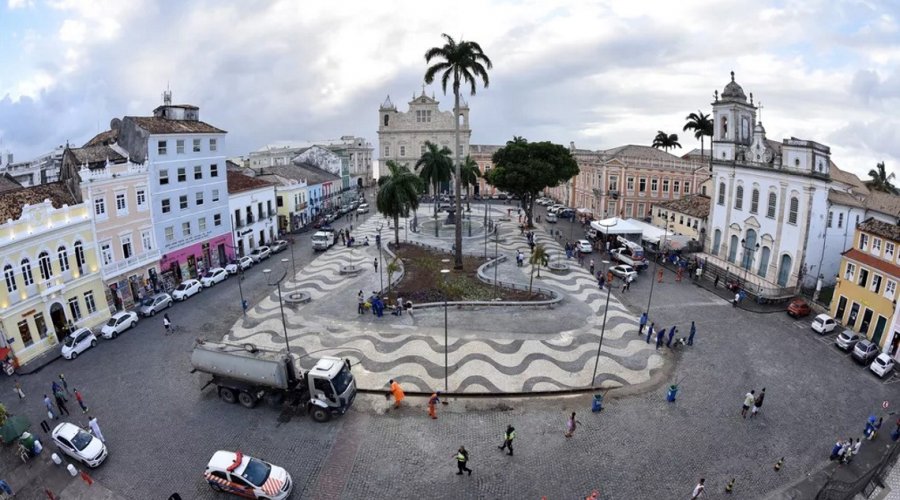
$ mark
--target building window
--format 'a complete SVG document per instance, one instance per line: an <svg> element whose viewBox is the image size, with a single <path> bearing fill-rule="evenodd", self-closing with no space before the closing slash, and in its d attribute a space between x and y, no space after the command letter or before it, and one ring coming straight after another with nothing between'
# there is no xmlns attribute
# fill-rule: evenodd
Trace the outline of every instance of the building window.
<svg viewBox="0 0 900 500"><path fill-rule="evenodd" d="M218 202L219 200L219 190L217 189L213 189L212 192L212 202Z"/></svg>
<svg viewBox="0 0 900 500"><path fill-rule="evenodd" d="M390 156L390 146L386 146L388 145L384 146L384 156L386 157ZM385 121L387 121L387 115L385 118Z"/></svg>
<svg viewBox="0 0 900 500"><path fill-rule="evenodd" d="M737 210L742 210L743 198L743 187L739 184L736 189L734 207Z"/></svg>
<svg viewBox="0 0 900 500"><path fill-rule="evenodd" d="M896 288L896 282L892 280L888 280L886 284L885 289L884 296L889 300L893 300L895 296Z"/></svg>
<svg viewBox="0 0 900 500"><path fill-rule="evenodd" d="M633 216L633 206L632 202L626 202L625 205L625 213L626 217L630 217L629 218Z"/></svg>
<svg viewBox="0 0 900 500"><path fill-rule="evenodd" d="M401 157L405 157L406 150L405 146L401 145L399 148L400 154Z"/></svg>
<svg viewBox="0 0 900 500"><path fill-rule="evenodd" d="M73 320L77 322L82 318L79 302L77 297L73 297L68 300L69 309Z"/></svg>
<svg viewBox="0 0 900 500"><path fill-rule="evenodd" d="M169 180L168 173L167 169L160 169L159 174L159 184L161 185L165 185L169 184Z"/></svg>
<svg viewBox="0 0 900 500"><path fill-rule="evenodd" d="M206 217L202 217L198 219L198 230L201 234L202 233L206 231Z"/></svg>
<svg viewBox="0 0 900 500"><path fill-rule="evenodd" d="M831 228L832 226L833 216L833 212L831 211L829 211L827 217L826 226L827 228Z"/></svg>
<svg viewBox="0 0 900 500"><path fill-rule="evenodd" d="M43 281L49 280L53 276L51 260L49 254L46 252L41 252L39 255L39 265L41 276Z"/></svg>
<svg viewBox="0 0 900 500"><path fill-rule="evenodd" d="M186 237L191 235L191 229L190 222L183 222L182 225L182 235Z"/></svg>
<svg viewBox="0 0 900 500"><path fill-rule="evenodd" d="M209 151L213 152L217 151L217 139L213 138L209 138Z"/></svg>
<svg viewBox="0 0 900 500"><path fill-rule="evenodd" d="M33 340L27 320L22 320L17 323L19 334L23 342L23 346L27 347L33 344Z"/></svg>
<svg viewBox="0 0 900 500"><path fill-rule="evenodd" d="M866 268L862 267L860 269L858 282L856 283L861 287L865 287L868 280L869 271Z"/></svg>
<svg viewBox="0 0 900 500"><path fill-rule="evenodd" d="M165 236L166 242L170 242L174 241L174 228L171 226L165 228Z"/></svg>
<svg viewBox="0 0 900 500"><path fill-rule="evenodd" d="M673 183L673 194L677 194L679 192L680 188L680 181L678 180L674 180Z"/></svg>
<svg viewBox="0 0 900 500"><path fill-rule="evenodd" d="M638 203L637 206L637 217L639 218L643 218L645 214L645 204L643 203Z"/></svg>
<svg viewBox="0 0 900 500"><path fill-rule="evenodd" d="M76 264L78 267L79 273L84 273L83 267L85 263L85 256L82 242L80 240L75 242L74 247L75 250Z"/></svg>
<svg viewBox="0 0 900 500"><path fill-rule="evenodd" d="M719 205L724 206L725 202L725 184L724 182L720 182L719 186L718 195L718 203Z"/></svg>
<svg viewBox="0 0 900 500"><path fill-rule="evenodd" d="M651 182L651 192L653 193L657 193L658 189L658 179L652 177Z"/></svg>
<svg viewBox="0 0 900 500"><path fill-rule="evenodd" d="M127 214L127 208L126 197L124 193L116 193L116 203L117 215Z"/></svg>
<svg viewBox="0 0 900 500"><path fill-rule="evenodd" d="M200 152L201 150L201 139L193 139L193 152Z"/></svg>
<svg viewBox="0 0 900 500"><path fill-rule="evenodd" d="M188 208L188 199L187 195L181 195L179 198L180 209L184 210Z"/></svg>
<svg viewBox="0 0 900 500"><path fill-rule="evenodd" d="M43 316L43 313L38 312L34 314L33 319L36 326L36 330L38 335L41 339L46 338L48 333L46 323Z"/></svg>
<svg viewBox="0 0 900 500"><path fill-rule="evenodd" d="M843 213L839 213L838 216L837 228L842 228L844 219L844 215Z"/></svg>
<svg viewBox="0 0 900 500"><path fill-rule="evenodd" d="M881 247L882 239L873 237L872 246L872 253L876 255L880 255Z"/></svg>
<svg viewBox="0 0 900 500"><path fill-rule="evenodd" d="M101 255L102 261L104 266L107 266L113 262L113 253L110 242L105 242L101 244Z"/></svg>
<svg viewBox="0 0 900 500"><path fill-rule="evenodd" d="M214 226L220 226L221 224L221 214L215 214L214 217Z"/></svg>
<svg viewBox="0 0 900 500"><path fill-rule="evenodd" d="M218 169L217 164L211 164L210 167L210 177L218 177Z"/></svg>
<svg viewBox="0 0 900 500"><path fill-rule="evenodd" d="M758 213L759 195L759 189L753 188L751 196L751 203L750 212L755 214Z"/></svg>
<svg viewBox="0 0 900 500"><path fill-rule="evenodd" d="M691 184L689 181L685 181L684 184L684 186L683 193L688 194L691 192Z"/></svg>
<svg viewBox="0 0 900 500"><path fill-rule="evenodd" d="M421 145L420 146L420 155L424 155L425 154L426 148L424 144L423 144Z"/></svg>
<svg viewBox="0 0 900 500"><path fill-rule="evenodd" d="M84 298L88 314L94 314L97 310L96 304L94 298L93 291L88 291L84 293Z"/></svg>
<svg viewBox="0 0 900 500"><path fill-rule="evenodd" d="M31 285L34 283L32 271L29 260L24 258L21 262L21 270L22 272L24 285L27 286Z"/></svg>
<svg viewBox="0 0 900 500"><path fill-rule="evenodd" d="M864 233L860 233L859 245L859 249L865 251L869 250L868 249L868 235Z"/></svg>
<svg viewBox="0 0 900 500"><path fill-rule="evenodd" d="M162 200L161 201L161 209L162 213L169 213L171 209L170 206L170 200L168 199L164 199Z"/></svg>
<svg viewBox="0 0 900 500"><path fill-rule="evenodd" d="M184 141L183 139L179 139L177 140L176 141L176 153L179 154L184 154Z"/></svg>
<svg viewBox="0 0 900 500"><path fill-rule="evenodd" d="M152 251L153 249L151 232L148 230L146 230L141 232L142 247L144 251Z"/></svg>
<svg viewBox="0 0 900 500"><path fill-rule="evenodd" d="M873 273L873 277L871 287L870 286L871 291L877 294L880 293L883 279L882 275L874 274Z"/></svg>
<svg viewBox="0 0 900 500"><path fill-rule="evenodd" d="M195 166L194 169L194 180L198 180L202 179L202 167L200 166Z"/></svg>
<svg viewBox="0 0 900 500"><path fill-rule="evenodd" d="M4 276L7 289L10 294L17 290L17 285L16 283L14 270L12 265L8 264L4 268Z"/></svg>
<svg viewBox="0 0 900 500"><path fill-rule="evenodd" d="M662 184L662 192L665 193L669 193L669 179L663 179Z"/></svg>
<svg viewBox="0 0 900 500"><path fill-rule="evenodd" d="M851 281L854 279L855 271L855 265L852 263L847 262L847 266L845 271L844 278L846 280Z"/></svg>
<svg viewBox="0 0 900 500"><path fill-rule="evenodd" d="M178 182L185 182L186 180L186 169L183 167L181 167L177 169L177 178Z"/></svg>
<svg viewBox="0 0 900 500"><path fill-rule="evenodd" d="M125 235L127 236L121 236L120 239L123 256L126 259L130 258L133 254L133 248L132 243L131 236Z"/></svg>
<svg viewBox="0 0 900 500"><path fill-rule="evenodd" d="M775 219L777 201L777 197L774 192L770 192L768 197L767 218Z"/></svg>
<svg viewBox="0 0 900 500"><path fill-rule="evenodd" d="M136 199L137 205L139 210L145 210L147 205L146 206L147 201L146 192L143 188L136 191Z"/></svg>
<svg viewBox="0 0 900 500"><path fill-rule="evenodd" d="M58 248L58 258L61 272L65 272L69 270L70 266L69 264L67 250L64 245Z"/></svg>
<svg viewBox="0 0 900 500"><path fill-rule="evenodd" d="M627 177L626 182L626 188L628 192L633 192L634 190L634 184L635 178L633 177Z"/></svg>
<svg viewBox="0 0 900 500"><path fill-rule="evenodd" d="M799 208L799 200L795 197L791 197L790 201L788 223L791 224L796 225L797 223Z"/></svg>
<svg viewBox="0 0 900 500"><path fill-rule="evenodd" d="M893 260L895 247L894 243L886 241L885 243L885 247L884 258L887 260Z"/></svg>
<svg viewBox="0 0 900 500"><path fill-rule="evenodd" d="M618 180L617 176L613 175L609 176L609 190L612 191L618 191L618 186L617 182Z"/></svg>
<svg viewBox="0 0 900 500"><path fill-rule="evenodd" d="M203 193L202 191L196 193L196 205L198 205L198 206L203 204Z"/></svg>
<svg viewBox="0 0 900 500"><path fill-rule="evenodd" d="M167 144L165 140L161 140L159 141L158 142L158 155L166 155L167 153Z"/></svg>
<svg viewBox="0 0 900 500"><path fill-rule="evenodd" d="M105 217L106 213L105 204L105 198L101 197L94 198L95 215L99 217Z"/></svg>
<svg viewBox="0 0 900 500"><path fill-rule="evenodd" d="M640 178L638 182L638 193L642 193L646 192L647 184L646 178Z"/></svg>

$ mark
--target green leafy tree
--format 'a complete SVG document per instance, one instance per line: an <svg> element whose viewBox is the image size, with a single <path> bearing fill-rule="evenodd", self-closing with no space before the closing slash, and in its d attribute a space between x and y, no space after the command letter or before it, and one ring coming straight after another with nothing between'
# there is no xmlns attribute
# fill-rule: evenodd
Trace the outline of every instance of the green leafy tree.
<svg viewBox="0 0 900 500"><path fill-rule="evenodd" d="M547 266L549 262L549 256L544 245L542 244L536 244L529 258L529 263L531 266L531 270L529 284L529 295L532 292L533 282L535 271L537 271L537 277L540 278L540 266Z"/></svg>
<svg viewBox="0 0 900 500"><path fill-rule="evenodd" d="M433 58L436 62L427 68L424 79L427 84L431 84L439 73L442 89L446 95L448 83L452 81L452 88L454 96L455 138L455 200L456 214L462 214L460 192L461 176L459 115L460 103L460 84L469 84L471 95L475 95L478 79L486 89L490 85L487 70L492 69L492 63L477 42L461 40L457 43L453 38L446 34L441 34L446 43L442 46L429 49L425 54L426 63L431 63ZM463 269L462 252L462 224L455 224L455 269Z"/></svg>
<svg viewBox="0 0 900 500"><path fill-rule="evenodd" d="M391 291L392 278L395 273L399 272L401 268L399 260L399 255L389 262L386 267L386 271L388 275L388 295L390 295Z"/></svg>
<svg viewBox="0 0 900 500"><path fill-rule="evenodd" d="M870 180L865 183L871 189L897 195L898 191L891 181L895 178L895 173L887 174L886 169L885 162L879 162L876 166L876 168L869 171Z"/></svg>
<svg viewBox="0 0 900 500"><path fill-rule="evenodd" d="M461 184L466 189L467 205L467 211L470 211L470 207L469 200L471 199L470 188L476 185L477 181L480 176L480 171L476 162L472 159L470 155L467 155L460 169Z"/></svg>
<svg viewBox="0 0 900 500"><path fill-rule="evenodd" d="M694 130L694 138L701 140L701 157L703 156L704 148L704 137L712 137L713 133L713 120L711 120L708 114L703 114L699 109L697 113L690 113L686 118L687 121L683 128L683 131Z"/></svg>
<svg viewBox="0 0 900 500"><path fill-rule="evenodd" d="M441 148L436 145L426 140L425 147L425 151L416 163L414 168L417 170L422 181L433 186L435 199L434 202L434 209L435 217L437 217L438 209L439 187L440 183L450 181L452 173L452 161L450 157L451 151L446 147Z"/></svg>
<svg viewBox="0 0 900 500"><path fill-rule="evenodd" d="M677 134L668 134L659 130L653 141L652 147L657 149L661 148L667 151L671 148L681 148L682 146L679 142L679 138Z"/></svg>
<svg viewBox="0 0 900 500"><path fill-rule="evenodd" d="M416 210L419 205L419 193L422 187L422 180L406 167L402 166L391 160L386 163L389 173L379 178L379 189L376 199L376 206L378 211L388 217L394 217L395 244L399 244L399 216L408 217L410 212Z"/></svg>
<svg viewBox="0 0 900 500"><path fill-rule="evenodd" d="M532 227L533 205L538 193L549 187L554 187L579 174L579 167L568 149L563 146L549 142L538 142L530 143L522 137L515 137L492 155L494 167L487 176L488 182L496 188L518 196L526 215L526 224Z"/></svg>

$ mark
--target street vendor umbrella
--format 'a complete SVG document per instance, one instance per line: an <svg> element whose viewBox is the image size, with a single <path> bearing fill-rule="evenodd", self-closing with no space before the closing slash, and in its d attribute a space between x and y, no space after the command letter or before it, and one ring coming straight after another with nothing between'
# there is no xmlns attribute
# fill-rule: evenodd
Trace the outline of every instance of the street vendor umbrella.
<svg viewBox="0 0 900 500"><path fill-rule="evenodd" d="M25 416L10 416L2 427L0 427L0 439L6 443L10 443L21 436L23 432L30 428L30 422Z"/></svg>

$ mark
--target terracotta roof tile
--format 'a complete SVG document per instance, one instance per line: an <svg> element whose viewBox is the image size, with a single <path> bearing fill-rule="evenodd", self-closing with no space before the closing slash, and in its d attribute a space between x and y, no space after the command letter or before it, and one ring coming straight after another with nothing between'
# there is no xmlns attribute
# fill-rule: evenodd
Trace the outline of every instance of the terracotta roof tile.
<svg viewBox="0 0 900 500"><path fill-rule="evenodd" d="M102 145L108 145L116 142L118 135L118 130L111 129L100 133L96 135L82 146L86 147Z"/></svg>
<svg viewBox="0 0 900 500"><path fill-rule="evenodd" d="M881 221L873 218L869 218L857 226L859 230L876 235L895 242L900 242L900 226Z"/></svg>
<svg viewBox="0 0 900 500"><path fill-rule="evenodd" d="M225 133L225 131L201 121L187 120L174 120L157 117L125 117L126 120L133 120L135 124L153 134L204 133Z"/></svg>
<svg viewBox="0 0 900 500"><path fill-rule="evenodd" d="M850 259L874 269L879 270L895 278L900 277L900 267L894 264L876 257L866 252L864 252L856 248L852 248L843 254L845 258Z"/></svg>
<svg viewBox="0 0 900 500"><path fill-rule="evenodd" d="M227 173L227 182L229 194L234 194L246 191L274 186L274 184L263 179L248 176L236 171L228 170Z"/></svg>
<svg viewBox="0 0 900 500"><path fill-rule="evenodd" d="M9 173L4 173L6 174L0 175L0 193L11 190L18 189L22 187Z"/></svg>
<svg viewBox="0 0 900 500"><path fill-rule="evenodd" d="M47 199L51 201L54 208L60 208L64 205L74 206L80 202L70 193L63 182L57 182L10 190L0 193L0 223L5 223L7 219L18 219L21 215L24 205L36 205Z"/></svg>
<svg viewBox="0 0 900 500"><path fill-rule="evenodd" d="M710 210L710 197L698 194L688 195L678 199L656 204L655 206L662 209L669 210L698 218L708 218Z"/></svg>
<svg viewBox="0 0 900 500"><path fill-rule="evenodd" d="M119 151L108 145L97 145L78 148L72 148L68 150L72 153L74 161L78 165L99 163L108 160L112 163L117 163L125 161L126 157L122 155Z"/></svg>

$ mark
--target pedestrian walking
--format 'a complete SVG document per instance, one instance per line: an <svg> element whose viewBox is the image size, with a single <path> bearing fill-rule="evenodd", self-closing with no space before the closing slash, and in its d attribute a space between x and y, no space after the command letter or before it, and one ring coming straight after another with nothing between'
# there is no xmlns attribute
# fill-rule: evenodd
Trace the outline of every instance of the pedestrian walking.
<svg viewBox="0 0 900 500"><path fill-rule="evenodd" d="M593 259L591 259L590 262L589 267L591 275L593 276L595 272L595 263Z"/></svg>
<svg viewBox="0 0 900 500"><path fill-rule="evenodd" d="M405 397L405 394L400 385L394 379L389 380L390 387L390 391L393 396L395 401L394 406L395 410L399 408L402 401Z"/></svg>
<svg viewBox="0 0 900 500"><path fill-rule="evenodd" d="M677 332L677 330L676 326L673 326L669 331L667 340L666 345L669 349L670 348L674 337Z"/></svg>
<svg viewBox="0 0 900 500"><path fill-rule="evenodd" d="M65 404L65 400L61 397L62 393L61 391L55 394L55 399L56 405L59 410L60 417L64 412L66 416L70 415Z"/></svg>
<svg viewBox="0 0 900 500"><path fill-rule="evenodd" d="M639 324L639 336L643 334L643 330L645 327L648 320L647 313L643 312L640 317Z"/></svg>
<svg viewBox="0 0 900 500"><path fill-rule="evenodd" d="M365 305L364 307L365 300L364 295L362 290L359 290L357 298L358 304L358 314L363 314L365 311Z"/></svg>
<svg viewBox="0 0 900 500"><path fill-rule="evenodd" d="M509 424L504 434L504 440L501 446L497 446L501 450L508 449L508 455L513 456L513 441L515 437L515 428Z"/></svg>
<svg viewBox="0 0 900 500"><path fill-rule="evenodd" d="M739 292L735 294L733 301L733 307L736 307L741 298Z"/></svg>
<svg viewBox="0 0 900 500"><path fill-rule="evenodd" d="M74 394L77 401L79 405L82 409L83 413L86 413L89 409L86 405L81 394L77 389L78 388L74 388Z"/></svg>
<svg viewBox="0 0 900 500"><path fill-rule="evenodd" d="M716 273L714 280L714 288L717 288L719 281L719 277Z"/></svg>
<svg viewBox="0 0 900 500"><path fill-rule="evenodd" d="M576 421L576 413L572 411L572 413L566 424L566 428L565 437L571 437L573 436L577 426L581 424L580 421Z"/></svg>
<svg viewBox="0 0 900 500"><path fill-rule="evenodd" d="M600 275L598 279L598 285L600 290L603 290L605 285L606 280L604 276L602 275Z"/></svg>
<svg viewBox="0 0 900 500"><path fill-rule="evenodd" d="M853 446L852 454L852 458L859 454L859 451L861 447L861 439L857 438L856 442Z"/></svg>
<svg viewBox="0 0 900 500"><path fill-rule="evenodd" d="M703 493L705 489L705 479L701 478L698 483L693 490L691 500L695 500L700 498Z"/></svg>
<svg viewBox="0 0 900 500"><path fill-rule="evenodd" d="M687 343L687 345L692 346L693 344L693 340L696 333L696 329L694 320L693 322L692 320L691 325L689 337Z"/></svg>
<svg viewBox="0 0 900 500"><path fill-rule="evenodd" d="M465 447L461 445L454 457L456 458L457 462L458 470L457 475L462 475L464 471L467 471L469 476L471 476L472 470L467 467L467 463L469 455Z"/></svg>
<svg viewBox="0 0 900 500"><path fill-rule="evenodd" d="M854 440L851 438L845 445L841 458L841 463L848 464L852 460L853 454L854 444ZM857 442L859 439L857 437Z"/></svg>
<svg viewBox="0 0 900 500"><path fill-rule="evenodd" d="M759 395L756 396L752 409L750 417L755 417L764 402L765 394L765 386L761 391Z"/></svg>
<svg viewBox="0 0 900 500"><path fill-rule="evenodd" d="M378 270L378 260L377 256L374 260L374 270L377 274Z"/></svg>
<svg viewBox="0 0 900 500"><path fill-rule="evenodd" d="M652 336L655 323L651 323L648 328L646 340L646 343L649 344Z"/></svg>
<svg viewBox="0 0 900 500"><path fill-rule="evenodd" d="M16 379L13 391L16 393L20 400L25 398L25 395L23 391L19 380L17 379Z"/></svg>
<svg viewBox="0 0 900 500"><path fill-rule="evenodd" d="M64 374L60 373L58 376L60 383L67 394L70 394L67 382L65 378Z"/></svg>
<svg viewBox="0 0 900 500"><path fill-rule="evenodd" d="M747 413L755 401L755 390L752 390L746 394L744 400L741 413L742 417L745 418L747 417Z"/></svg>
<svg viewBox="0 0 900 500"><path fill-rule="evenodd" d="M657 281L658 283L662 283L663 279L664 271L663 269L659 269L657 275Z"/></svg>
<svg viewBox="0 0 900 500"><path fill-rule="evenodd" d="M62 399L63 401L67 401L63 392L62 386L55 381L53 381L51 385L52 392L57 399Z"/></svg>
<svg viewBox="0 0 900 500"><path fill-rule="evenodd" d="M437 419L436 410L436 405L440 403L439 397L440 391L435 391L430 397L428 401L428 410L429 416L433 419Z"/></svg>
<svg viewBox="0 0 900 500"><path fill-rule="evenodd" d="M59 417L55 414L53 410L53 406L52 402L49 397L45 394L43 400L48 412L48 416L51 420L55 420Z"/></svg>
<svg viewBox="0 0 900 500"><path fill-rule="evenodd" d="M165 335L169 335L170 331L171 322L169 318L167 313L165 313L163 319L163 323L165 331Z"/></svg>
<svg viewBox="0 0 900 500"><path fill-rule="evenodd" d="M94 436L101 440L101 442L105 443L105 439L101 431L96 417L89 416L89 426Z"/></svg>
<svg viewBox="0 0 900 500"><path fill-rule="evenodd" d="M840 456L840 452L842 448L843 444L843 443L840 438L836 441L836 442L831 451L830 455L829 460L834 460Z"/></svg>
<svg viewBox="0 0 900 500"><path fill-rule="evenodd" d="M666 332L666 328L661 328L660 330L659 328L657 335L656 348L657 350L662 346L664 337Z"/></svg>

